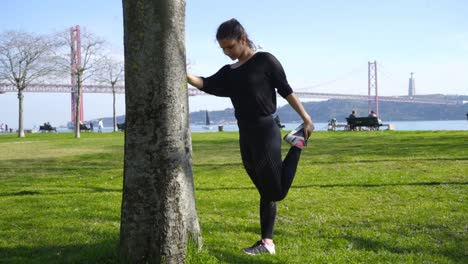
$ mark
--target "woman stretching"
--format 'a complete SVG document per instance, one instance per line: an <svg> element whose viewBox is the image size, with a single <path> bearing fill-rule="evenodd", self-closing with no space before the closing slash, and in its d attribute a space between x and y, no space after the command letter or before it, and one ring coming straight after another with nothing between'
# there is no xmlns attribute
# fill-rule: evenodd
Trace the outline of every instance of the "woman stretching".
<svg viewBox="0 0 468 264"><path fill-rule="evenodd" d="M260 213L261 239L252 246L242 250L246 253L251 255L264 254L275 254L275 245L273 241L273 232L277 210L275 202L284 199L288 192L294 179L302 148L307 145L307 140L314 129L312 120L305 110L288 83L283 69L280 63L272 54L265 52L256 52L253 44L243 27L235 18L221 24L217 31L216 38L225 55L237 61L233 64L224 66L216 73L209 77L199 77L188 74L187 80L193 86L209 94L230 98L234 108L239 130L241 158L246 171L259 192L260 196ZM272 115L276 112L276 91L286 100L303 120L303 124L284 137L285 140L292 145L283 162L281 155L281 133Z"/></svg>

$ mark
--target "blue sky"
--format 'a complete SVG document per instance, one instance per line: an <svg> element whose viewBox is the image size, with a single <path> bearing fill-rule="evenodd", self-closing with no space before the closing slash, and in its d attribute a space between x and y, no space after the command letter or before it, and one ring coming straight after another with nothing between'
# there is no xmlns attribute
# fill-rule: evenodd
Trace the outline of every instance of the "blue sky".
<svg viewBox="0 0 468 264"><path fill-rule="evenodd" d="M468 0L384 0L380 1L362 0L349 1L343 0L318 1L314 0L287 1L281 0L243 0L233 1L211 0L186 0L186 42L187 58L191 64L191 73L208 77L223 65L232 62L222 54L215 40L215 32L218 25L225 20L235 17L244 25L252 40L266 51L273 53L282 63L293 89L301 91L367 94L367 62L377 60L379 93L383 95L403 95L407 93L410 72L415 72L416 94L468 94ZM78 25L108 41L116 54L123 54L122 2L118 0L0 0L0 32L8 30L21 30L46 34L64 30L74 25ZM36 94L28 93L25 97L25 125L29 127L48 121L56 125L66 124L70 117L70 96L65 94ZM85 120L112 115L111 95L84 94ZM17 99L15 93L0 94L0 122L6 122L12 127L17 127ZM228 100L205 96L190 98L190 111L226 109L232 106ZM118 96L118 114L124 114L124 97Z"/></svg>

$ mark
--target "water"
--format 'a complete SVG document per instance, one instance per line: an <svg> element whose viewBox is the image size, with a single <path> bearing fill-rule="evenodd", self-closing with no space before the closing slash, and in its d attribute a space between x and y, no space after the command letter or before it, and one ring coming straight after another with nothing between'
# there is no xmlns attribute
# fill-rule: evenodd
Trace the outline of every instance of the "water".
<svg viewBox="0 0 468 264"><path fill-rule="evenodd" d="M395 124L395 130L404 131L423 130L427 131L428 130L468 130L468 120L450 120L446 121L393 121L383 123Z"/></svg>
<svg viewBox="0 0 468 264"><path fill-rule="evenodd" d="M396 121L382 122L385 124L389 124L393 126L394 130L399 131L420 131L443 130L468 130L468 120L449 120L447 121ZM211 129L207 129L202 126L204 125L191 125L192 132L218 132L218 125L213 125ZM314 123L316 131L327 131L328 125L327 123ZM238 131L237 124L227 124L223 126L223 131ZM297 127L300 123L283 123L285 126L284 130L291 130Z"/></svg>
<svg viewBox="0 0 468 264"><path fill-rule="evenodd" d="M420 131L443 130L468 130L468 120L449 120L447 121L396 121L382 122L385 124L391 124L396 131L415 131L420 130ZM205 125L197 125L193 124L189 127L191 127L192 132L218 132L218 125L212 125L211 129L205 128ZM237 124L227 124L223 125L223 130L229 132L238 131ZM315 123L316 131L326 131L328 127L328 123ZM300 123L283 123L285 126L284 130L291 130L297 127ZM67 128L63 128L59 127L57 131L62 133L67 132L74 132ZM106 133L113 131L112 127L104 127L103 132ZM97 127L94 131L94 133L97 133ZM86 131L81 133L87 133Z"/></svg>

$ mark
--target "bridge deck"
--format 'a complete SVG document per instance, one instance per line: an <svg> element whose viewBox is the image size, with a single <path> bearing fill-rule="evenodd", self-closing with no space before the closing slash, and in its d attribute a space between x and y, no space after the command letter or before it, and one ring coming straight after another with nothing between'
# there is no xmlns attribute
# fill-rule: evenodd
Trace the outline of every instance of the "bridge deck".
<svg viewBox="0 0 468 264"><path fill-rule="evenodd" d="M379 101L389 101L396 102L417 103L434 104L455 105L464 103L457 100L449 99L430 98L418 96L411 97L405 96L379 96ZM298 97L303 98L334 99L374 101L376 96L348 94L318 93L306 92L294 92ZM46 93L72 93L77 88L69 84L30 84L23 92ZM83 93L113 93L113 88L109 85L83 85ZM17 92L16 87L8 83L0 83L0 94L8 92ZM205 95L207 94L197 89L189 86L188 91L189 96ZM126 92L124 86L115 86L114 89L116 94L122 94Z"/></svg>

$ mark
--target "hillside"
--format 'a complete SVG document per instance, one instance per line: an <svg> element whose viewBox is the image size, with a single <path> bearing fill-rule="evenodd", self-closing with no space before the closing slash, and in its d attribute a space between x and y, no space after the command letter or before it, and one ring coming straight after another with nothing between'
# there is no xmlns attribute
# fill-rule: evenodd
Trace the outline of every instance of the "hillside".
<svg viewBox="0 0 468 264"><path fill-rule="evenodd" d="M441 105L421 104L388 102L380 102L380 118L384 121L411 121L418 120L422 121L441 120L464 120L468 111L468 104L452 105ZM327 100L329 101L311 102L304 103L304 106L315 122L327 122L334 117L340 122L346 122L345 118L349 115L352 110L356 110L358 116L367 116L368 112L367 101L347 100ZM231 123L235 121L233 107L220 111L210 111L210 118L213 124ZM281 121L286 123L299 121L299 117L289 105L278 108L277 114L281 116ZM190 122L196 124L203 124L205 121L205 111L199 111L190 113ZM104 126L112 126L112 117L103 118ZM123 123L126 116L117 116L117 123ZM96 121L95 126L98 126Z"/></svg>
<svg viewBox="0 0 468 264"><path fill-rule="evenodd" d="M380 102L380 118L384 121L406 121L419 120L423 121L436 120L461 120L465 119L468 112L468 104L452 105L441 105L421 104L390 102ZM334 117L340 122L345 122L345 118L349 115L352 110L356 110L358 116L367 116L368 112L368 106L366 101L348 100L327 100L329 101L311 102L304 103L304 106L315 122L326 122ZM210 111L210 118L213 123L226 123L235 121L233 108L222 111ZM289 105L278 108L277 114L279 114L282 122L291 122L298 121L299 117ZM204 110L197 112L191 112L190 117L191 123L203 123L205 116Z"/></svg>

